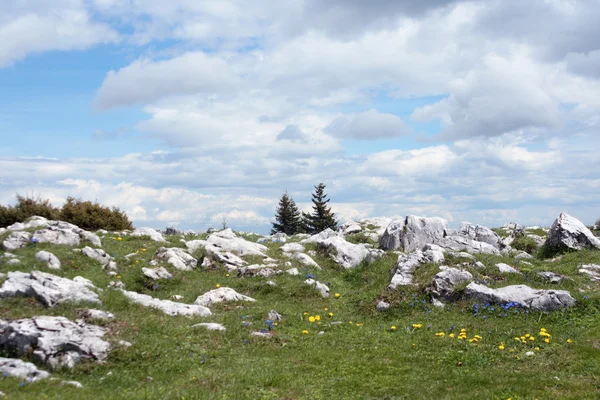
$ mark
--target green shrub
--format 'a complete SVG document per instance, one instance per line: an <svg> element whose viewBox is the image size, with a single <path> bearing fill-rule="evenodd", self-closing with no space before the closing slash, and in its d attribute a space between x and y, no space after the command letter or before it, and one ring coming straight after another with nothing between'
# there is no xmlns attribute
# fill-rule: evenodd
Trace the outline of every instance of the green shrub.
<svg viewBox="0 0 600 400"><path fill-rule="evenodd" d="M24 221L33 216L40 216L52 220L57 219L60 214L60 210L52 205L48 199L43 199L38 196L38 198L28 197L24 197L17 194L17 203L15 207L18 222Z"/></svg>
<svg viewBox="0 0 600 400"><path fill-rule="evenodd" d="M132 223L124 212L115 207L111 209L100 204L69 197L63 206L60 215L60 219L64 221L69 222L78 226L83 229L90 230L94 230L103 229L113 231L128 230L133 229Z"/></svg>
<svg viewBox="0 0 600 400"><path fill-rule="evenodd" d="M521 236L517 236L511 244L512 247L518 250L524 251L531 254L537 250L538 246L534 239L523 235L519 235Z"/></svg>
<svg viewBox="0 0 600 400"><path fill-rule="evenodd" d="M0 227L6 227L15 223L19 221L16 210L14 207L9 206L7 207L0 205Z"/></svg>

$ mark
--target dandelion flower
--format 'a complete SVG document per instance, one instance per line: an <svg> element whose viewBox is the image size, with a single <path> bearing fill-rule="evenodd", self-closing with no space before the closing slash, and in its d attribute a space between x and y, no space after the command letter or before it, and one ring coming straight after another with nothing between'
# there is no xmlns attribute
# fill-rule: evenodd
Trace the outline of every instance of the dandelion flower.
<svg viewBox="0 0 600 400"><path fill-rule="evenodd" d="M315 318L314 316L310 316L309 318L309 322L311 322L311 323L315 322Z"/></svg>
<svg viewBox="0 0 600 400"><path fill-rule="evenodd" d="M334 315L331 311L329 314L330 317L333 317Z"/></svg>
<svg viewBox="0 0 600 400"><path fill-rule="evenodd" d="M525 336L525 338L529 338L531 336L528 332Z"/></svg>
<svg viewBox="0 0 600 400"><path fill-rule="evenodd" d="M535 337L534 336L530 336L529 339L530 341L534 341L535 339Z"/></svg>
<svg viewBox="0 0 600 400"><path fill-rule="evenodd" d="M445 335L445 333L443 332L439 332L435 334L437 337L444 337Z"/></svg>
<svg viewBox="0 0 600 400"><path fill-rule="evenodd" d="M226 277L229 277L231 275L228 273L227 272Z"/></svg>
<svg viewBox="0 0 600 400"><path fill-rule="evenodd" d="M120 274L118 277L117 275L117 279L121 279L121 278Z"/></svg>
<svg viewBox="0 0 600 400"><path fill-rule="evenodd" d="M122 241L122 237L118 237L117 241L118 239L118 241Z"/></svg>
<svg viewBox="0 0 600 400"><path fill-rule="evenodd" d="M412 327L416 329L418 329L422 328L422 324L415 324L417 323L413 324L412 323Z"/></svg>
<svg viewBox="0 0 600 400"><path fill-rule="evenodd" d="M221 285L220 284L216 284L216 288L220 288Z"/></svg>
<svg viewBox="0 0 600 400"><path fill-rule="evenodd" d="M451 338L455 338L455 334L454 333L450 333L452 334L449 334L450 339Z"/></svg>
<svg viewBox="0 0 600 400"><path fill-rule="evenodd" d="M317 321L320 321L321 318L320 315L316 315L314 319Z"/></svg>
<svg viewBox="0 0 600 400"><path fill-rule="evenodd" d="M550 343L550 339L549 338L545 338L544 341L546 343Z"/></svg>
<svg viewBox="0 0 600 400"><path fill-rule="evenodd" d="M395 326L391 326L390 330L392 331L396 331L397 329L397 327Z"/></svg>
<svg viewBox="0 0 600 400"><path fill-rule="evenodd" d="M308 312L304 312L303 315L305 316L309 314Z"/></svg>
<svg viewBox="0 0 600 400"><path fill-rule="evenodd" d="M567 338L567 343L571 344L572 342L573 344L573 340L569 338L568 340Z"/></svg>
<svg viewBox="0 0 600 400"><path fill-rule="evenodd" d="M497 347L501 350L504 350L505 349L505 345L503 344L502 344Z"/></svg>
<svg viewBox="0 0 600 400"><path fill-rule="evenodd" d="M335 297L338 298L341 296L340 293L335 293Z"/></svg>
<svg viewBox="0 0 600 400"><path fill-rule="evenodd" d="M328 311L329 310L327 306L326 308L325 306L324 311Z"/></svg>
<svg viewBox="0 0 600 400"><path fill-rule="evenodd" d="M308 330L304 330L303 329L302 334L306 334L305 335L309 333Z"/></svg>

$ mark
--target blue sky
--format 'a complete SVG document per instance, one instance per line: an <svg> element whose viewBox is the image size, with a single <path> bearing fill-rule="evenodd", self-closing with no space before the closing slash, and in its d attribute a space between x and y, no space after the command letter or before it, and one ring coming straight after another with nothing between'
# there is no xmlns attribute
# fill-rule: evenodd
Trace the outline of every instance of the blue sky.
<svg viewBox="0 0 600 400"><path fill-rule="evenodd" d="M308 210L312 186L325 181L333 208L341 221L379 215L399 218L408 214L445 217L453 226L464 220L496 227L512 220L531 225L550 225L559 212L569 212L590 225L600 216L599 140L600 108L600 30L596 22L600 16L597 0L519 2L515 0L479 2L452 0L390 2L294 1L208 1L66 0L6 1L0 9L0 204L12 204L15 192L42 195L59 205L69 194L123 208L139 226L204 229L226 218L233 228L267 232L278 198L286 188L303 208ZM517 13L521 18L508 26L502 16Z"/></svg>

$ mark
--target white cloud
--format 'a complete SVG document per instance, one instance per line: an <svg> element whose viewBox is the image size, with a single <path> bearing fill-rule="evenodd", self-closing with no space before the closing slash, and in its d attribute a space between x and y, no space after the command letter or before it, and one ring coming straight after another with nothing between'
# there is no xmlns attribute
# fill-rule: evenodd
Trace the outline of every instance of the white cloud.
<svg viewBox="0 0 600 400"><path fill-rule="evenodd" d="M337 118L329 125L325 128L325 132L337 137L344 138L364 140L371 140L396 137L406 135L410 133L410 128L406 126L400 117L392 114L380 113L373 109L365 112L341 116Z"/></svg>

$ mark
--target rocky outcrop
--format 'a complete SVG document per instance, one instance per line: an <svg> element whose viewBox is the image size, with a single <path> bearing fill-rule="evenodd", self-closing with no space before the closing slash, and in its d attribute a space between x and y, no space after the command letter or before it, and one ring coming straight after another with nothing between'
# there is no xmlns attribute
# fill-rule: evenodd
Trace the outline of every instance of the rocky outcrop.
<svg viewBox="0 0 600 400"><path fill-rule="evenodd" d="M595 236L585 225L575 218L565 213L561 213L550 228L545 244L549 249L563 250L567 249L578 250L586 248L591 249L600 249L600 239Z"/></svg>
<svg viewBox="0 0 600 400"><path fill-rule="evenodd" d="M12 232L3 242L3 248L7 251L11 251L22 248L26 247L30 241L31 235L29 232L22 232L18 231L16 232Z"/></svg>
<svg viewBox="0 0 600 400"><path fill-rule="evenodd" d="M392 279L388 289L393 290L400 286L404 286L411 285L413 282L415 269L420 265L426 263L432 263L441 264L445 259L444 250L436 245L429 245L424 247L424 251L418 250L407 255L400 255L397 264L392 270Z"/></svg>
<svg viewBox="0 0 600 400"><path fill-rule="evenodd" d="M486 243L498 249L501 247L501 240L499 236L494 232L490 229L484 226L473 224L466 222L462 222L458 230L459 235L463 236L473 241L481 242Z"/></svg>
<svg viewBox="0 0 600 400"><path fill-rule="evenodd" d="M149 236L151 240L155 241L156 242L164 242L166 241L160 232L152 228L147 227L144 227L140 228L136 228L132 234L131 232L131 236Z"/></svg>
<svg viewBox="0 0 600 400"><path fill-rule="evenodd" d="M213 233L208 237L207 242L219 249L219 252L230 252L238 256L258 256L266 258L268 256L264 253L269 249L266 246L248 241L242 238L236 236L234 232L230 229L225 229L225 230Z"/></svg>
<svg viewBox="0 0 600 400"><path fill-rule="evenodd" d="M340 237L342 236L338 233L329 228L328 228L323 231L317 234L311 236L307 238L300 241L301 244L316 243L323 241L330 238L336 237Z"/></svg>
<svg viewBox="0 0 600 400"><path fill-rule="evenodd" d="M99 249L93 248L87 246L82 249L82 254L99 262L104 269L115 270L117 269L117 264L110 255L103 250Z"/></svg>
<svg viewBox="0 0 600 400"><path fill-rule="evenodd" d="M316 242L319 247L325 250L334 261L345 269L354 268L364 261L370 263L384 255L382 250L370 248L363 244L353 244L347 241L342 237L336 235L325 239L321 239Z"/></svg>
<svg viewBox="0 0 600 400"><path fill-rule="evenodd" d="M45 263L46 266L50 269L52 269L57 270L61 268L61 264L59 259L53 254L49 252L45 251L38 251L35 256L36 260Z"/></svg>
<svg viewBox="0 0 600 400"><path fill-rule="evenodd" d="M161 300L148 295L138 293L130 291L121 290L125 297L132 302L143 306L157 309L168 315L175 316L199 316L204 317L212 315L211 311L208 308L201 305L193 304L187 304L165 300Z"/></svg>
<svg viewBox="0 0 600 400"><path fill-rule="evenodd" d="M600 282L600 265L596 264L589 264L585 265L581 265L578 271L581 273L588 275L592 281Z"/></svg>
<svg viewBox="0 0 600 400"><path fill-rule="evenodd" d="M491 254L500 255L500 251L495 247L487 243L474 240L464 236L452 235L453 236L448 236L436 242L436 244L447 250L450 250L458 252L464 251L469 253L480 254Z"/></svg>
<svg viewBox="0 0 600 400"><path fill-rule="evenodd" d="M385 250L395 250L399 249L406 252L410 252L421 249L427 244L436 244L446 236L447 222L441 218L425 218L410 215L403 220L395 221L388 225L381 238L380 247Z"/></svg>
<svg viewBox="0 0 600 400"><path fill-rule="evenodd" d="M35 382L50 377L50 375L47 371L40 370L32 363L23 361L19 359L4 358L0 356L0 374L6 377L11 377L24 379L29 382Z"/></svg>
<svg viewBox="0 0 600 400"><path fill-rule="evenodd" d="M155 281L163 279L169 279L173 276L163 267L158 267L153 269L147 268L142 268L142 274L147 278Z"/></svg>
<svg viewBox="0 0 600 400"><path fill-rule="evenodd" d="M547 311L560 309L572 306L577 302L568 291L560 290L539 290L531 288L525 285L513 285L495 289L490 288L486 286L472 282L465 288L465 298L472 299L485 303L489 303L504 304L513 302L536 311Z"/></svg>
<svg viewBox="0 0 600 400"><path fill-rule="evenodd" d="M554 284L559 283L563 280L563 276L560 275L553 272L545 271L543 272L538 272L538 276L542 279Z"/></svg>
<svg viewBox="0 0 600 400"><path fill-rule="evenodd" d="M72 280L39 271L34 271L30 273L16 272L9 272L7 277L0 289L0 298L5 297L33 297L46 306L51 307L67 302L89 302L101 304L97 294L93 291L96 289L90 281L81 277L77 277Z"/></svg>
<svg viewBox="0 0 600 400"><path fill-rule="evenodd" d="M293 253L290 257L291 259L299 261L302 264L309 267L313 267L319 270L323 269L311 258L311 257L306 254L302 253Z"/></svg>
<svg viewBox="0 0 600 400"><path fill-rule="evenodd" d="M104 328L82 322L78 323L73 322L64 317L44 316L39 316L31 318L11 321L0 320L0 349L9 354L13 354L19 357L30 353L36 362L47 365L54 369L61 367L71 368L77 363L86 359L102 361L106 359L111 345L102 339L106 332Z"/></svg>
<svg viewBox="0 0 600 400"><path fill-rule="evenodd" d="M160 247L154 255L154 259L161 262L166 262L174 267L179 270L188 271L195 269L198 263L198 261L184 250L180 248L170 248Z"/></svg>
<svg viewBox="0 0 600 400"><path fill-rule="evenodd" d="M454 268L447 268L434 276L433 281L428 291L435 297L440 297L449 300L456 296L456 287L472 280L473 278L472 274L467 271L461 270Z"/></svg>
<svg viewBox="0 0 600 400"><path fill-rule="evenodd" d="M230 288L226 287L222 287L210 291L198 297L194 303L194 304L202 306L209 307L214 304L224 302L247 301L252 302L257 301L250 297L240 294L234 290Z"/></svg>

